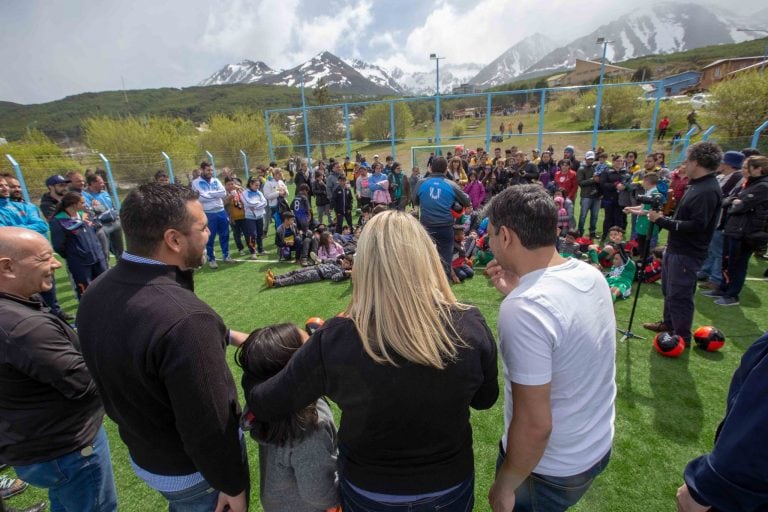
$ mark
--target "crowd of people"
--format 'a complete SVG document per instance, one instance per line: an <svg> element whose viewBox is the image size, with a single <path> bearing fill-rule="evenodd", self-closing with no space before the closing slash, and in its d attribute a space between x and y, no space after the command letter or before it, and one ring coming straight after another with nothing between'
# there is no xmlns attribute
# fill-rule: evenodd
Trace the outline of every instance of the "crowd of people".
<svg viewBox="0 0 768 512"><path fill-rule="evenodd" d="M0 489L23 490L25 481L48 490L52 510L118 510L109 443L102 424L106 413L117 425L135 474L177 511L247 511L251 491L243 431L259 444L260 501L265 510L471 510L474 503L474 460L470 409L490 409L499 397L498 357L503 371L504 425L489 502L492 511L564 510L575 504L610 462L615 420L615 300L628 297L635 278L663 282L664 317L646 328L674 333L690 344L696 279L720 305L737 305L750 254L764 252L768 236L768 159L751 150L722 152L716 144L703 142L691 146L682 165L668 170L663 153L648 154L640 165L636 152L609 155L602 147L578 157L570 145L556 162L554 151L476 150L429 156L423 176L418 165L407 175L393 157L322 162L291 162L292 181L275 165L256 167L245 184L227 169L218 178L209 162L203 161L186 186L171 184L164 173L130 191L117 213L101 174L72 172L48 177L39 209L24 202L14 177L0 176L0 412L0 462L13 466L19 479L2 478ZM351 301L343 313L308 333L292 323L261 326L249 333L234 330L193 292L194 270L205 264L218 269L215 240L218 236L222 262L231 262L230 233L240 256L260 258L271 226L278 258L300 266L281 275L268 270L264 281L271 288L328 280L353 280ZM677 498L680 510L750 510L766 504L768 475L763 462L744 472L732 448L748 446L752 456L768 461L760 427L768 415L764 404L766 338L754 344L741 363L713 453L690 462ZM480 311L457 300L450 285L473 277L475 267L485 265L485 274L501 295L497 343ZM61 266L54 253L64 259L79 301L75 330L57 302L53 272ZM244 410L225 354L230 345L243 372ZM337 432L327 398L340 408L343 428ZM660 230L668 230L666 248L659 247ZM605 220L597 233L600 209ZM118 261L108 270L111 253Z"/></svg>

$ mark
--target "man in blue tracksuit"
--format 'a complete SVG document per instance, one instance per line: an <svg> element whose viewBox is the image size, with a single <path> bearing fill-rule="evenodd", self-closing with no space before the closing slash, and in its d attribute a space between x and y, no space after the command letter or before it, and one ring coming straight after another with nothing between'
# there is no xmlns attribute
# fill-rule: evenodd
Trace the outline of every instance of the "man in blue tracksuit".
<svg viewBox="0 0 768 512"><path fill-rule="evenodd" d="M431 170L428 176L417 185L414 197L414 203L420 207L420 221L436 244L444 270L449 281L454 240L454 232L453 228L455 221L452 213L454 204L457 203L463 207L470 206L470 200L457 183L446 177L447 161L444 157L438 157L433 160Z"/></svg>
<svg viewBox="0 0 768 512"><path fill-rule="evenodd" d="M213 167L209 162L203 161L200 166L201 175L191 182L191 188L198 192L200 201L207 217L210 234L206 247L208 261L211 268L218 268L214 252L214 242L217 234L222 252L223 261L228 262L232 261L229 255L229 221L224 207L223 200L227 194L226 190L221 182L213 176Z"/></svg>

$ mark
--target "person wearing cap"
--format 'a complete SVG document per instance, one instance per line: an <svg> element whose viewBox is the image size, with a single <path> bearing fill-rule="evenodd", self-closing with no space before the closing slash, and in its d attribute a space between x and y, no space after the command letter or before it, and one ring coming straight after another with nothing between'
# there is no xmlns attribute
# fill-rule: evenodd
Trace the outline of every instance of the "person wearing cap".
<svg viewBox="0 0 768 512"><path fill-rule="evenodd" d="M578 231L583 235L587 214L590 213L589 232L590 238L596 238L597 234L596 232L597 222L601 204L599 183L600 177L595 175L595 164L594 166L595 154L593 151L587 151L585 155L585 162L578 167L577 174L577 179L580 189L580 208L578 226Z"/></svg>
<svg viewBox="0 0 768 512"><path fill-rule="evenodd" d="M652 210L647 211L648 219L660 228L668 230L667 245L662 263L662 292L664 296L663 316L661 321L644 323L643 327L654 332L668 332L680 336L689 346L694 312L694 296L697 273L706 257L708 247L719 219L722 200L722 193L715 177L723 156L719 146L713 142L703 141L689 146L684 164L686 173L690 180L688 187L672 217L665 216L663 212Z"/></svg>
<svg viewBox="0 0 768 512"><path fill-rule="evenodd" d="M533 148L531 151L531 159L530 161L534 164L538 166L538 165L540 161L540 150L537 148Z"/></svg>
<svg viewBox="0 0 768 512"><path fill-rule="evenodd" d="M723 231L727 218L727 207L724 206L719 223L714 233L707 252L707 257L697 275L698 280L703 281L699 286L700 289L709 290L717 290L723 282L722 266L724 245L723 240ZM723 156L723 160L717 172L717 180L719 184L724 198L737 194L742 183L742 165L745 159L743 154L738 151L726 151Z"/></svg>
<svg viewBox="0 0 768 512"><path fill-rule="evenodd" d="M40 203L40 209L45 219L50 219L53 215L54 210L67 191L70 183L70 180L61 175L57 174L58 175L53 175L46 179L45 184L48 189L48 191L41 196Z"/></svg>

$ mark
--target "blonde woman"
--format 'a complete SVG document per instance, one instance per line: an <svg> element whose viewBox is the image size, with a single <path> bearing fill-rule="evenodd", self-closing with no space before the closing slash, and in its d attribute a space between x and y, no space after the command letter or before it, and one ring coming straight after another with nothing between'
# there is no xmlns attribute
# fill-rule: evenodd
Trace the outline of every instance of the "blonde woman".
<svg viewBox="0 0 768 512"><path fill-rule="evenodd" d="M268 207L264 223L264 237L267 234L271 216L275 223L275 230L279 227L282 222L279 209L278 204L280 198L286 199L288 190L282 178L282 173L280 169L269 167L266 173L266 179L262 191L268 203Z"/></svg>
<svg viewBox="0 0 768 512"><path fill-rule="evenodd" d="M498 398L497 357L493 336L478 309L458 303L442 271L437 251L423 227L411 215L391 210L372 217L359 238L352 277L353 285L352 299L343 317L332 318L297 352L283 371L250 391L246 399L257 421L274 421L299 410L325 394L341 408L341 427L339 433L339 475L343 511L375 510L400 511L417 504L447 511L472 510L474 486L472 437L469 409L489 409ZM409 262L412 272L402 272L402 262Z"/></svg>
<svg viewBox="0 0 768 512"><path fill-rule="evenodd" d="M454 157L449 161L448 174L449 178L458 184L463 188L468 182L468 178L466 173L463 167L462 161L460 157Z"/></svg>

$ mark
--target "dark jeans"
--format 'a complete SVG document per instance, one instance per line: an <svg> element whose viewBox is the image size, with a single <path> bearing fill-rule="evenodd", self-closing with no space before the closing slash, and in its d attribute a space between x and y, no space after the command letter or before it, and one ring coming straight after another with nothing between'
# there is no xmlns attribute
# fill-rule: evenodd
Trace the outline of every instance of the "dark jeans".
<svg viewBox="0 0 768 512"><path fill-rule="evenodd" d="M690 342L691 336L691 329L694 313L694 296L697 279L697 273L701 266L701 259L686 255L674 254L665 251L662 262L662 290L664 297L664 310L663 321L668 325L672 326L674 334L681 336L686 342Z"/></svg>
<svg viewBox="0 0 768 512"><path fill-rule="evenodd" d="M98 259L96 264L84 265L78 262L73 262L67 261L67 267L74 282L76 295L79 301L90 283L98 277L102 273L107 271L107 267L106 262L102 259Z"/></svg>
<svg viewBox="0 0 768 512"><path fill-rule="evenodd" d="M336 216L336 220L335 229L336 233L341 233L344 221L346 221L350 229L350 233L354 231L352 216L352 211L347 211L342 214L338 212L335 212Z"/></svg>
<svg viewBox="0 0 768 512"><path fill-rule="evenodd" d="M257 219L244 219L245 236L250 254L254 254L257 249L259 253L263 253L263 218ZM236 242L238 239L236 233Z"/></svg>
<svg viewBox="0 0 768 512"><path fill-rule="evenodd" d="M474 270L469 265L465 264L459 267L453 268L454 272L461 282L468 278L472 278L474 275Z"/></svg>
<svg viewBox="0 0 768 512"><path fill-rule="evenodd" d="M24 466L14 466L17 476L34 486L48 489L51 512L69 512L90 511L105 512L117 511L117 500L108 440L103 427L101 427L91 444L82 449L51 460Z"/></svg>
<svg viewBox="0 0 768 512"><path fill-rule="evenodd" d="M204 480L191 488L180 491L170 492L160 491L160 493L168 502L168 508L169 512L210 512L215 509L219 495L219 491L210 486L208 482Z"/></svg>
<svg viewBox="0 0 768 512"><path fill-rule="evenodd" d="M726 297L734 298L738 300L740 292L743 288L747 275L749 259L756 248L747 241L724 236L724 245L726 260L724 263L726 267L720 287Z"/></svg>
<svg viewBox="0 0 768 512"><path fill-rule="evenodd" d="M600 209L601 201L600 197L581 197L578 227L578 231L583 234L587 213L590 213L589 232L591 234L596 233L597 221Z"/></svg>
<svg viewBox="0 0 768 512"><path fill-rule="evenodd" d="M244 245L242 239L246 239L246 244L248 240L246 224L246 219L239 219L232 222L232 233L237 248L240 252L244 249Z"/></svg>
<svg viewBox="0 0 768 512"><path fill-rule="evenodd" d="M626 216L623 212L623 208L618 204L618 200L604 206L604 219L602 229L602 237L606 239L610 228L616 226L621 227L622 229L626 228Z"/></svg>
<svg viewBox="0 0 768 512"><path fill-rule="evenodd" d="M363 496L353 489L345 479L340 478L341 505L344 512L434 512L438 511L449 512L472 512L474 503L474 477L469 478L455 489L440 496L410 502L391 504L375 501Z"/></svg>
<svg viewBox="0 0 768 512"><path fill-rule="evenodd" d="M435 244L446 276L450 283L451 279L451 265L454 241L454 231L453 226L424 226L429 235Z"/></svg>
<svg viewBox="0 0 768 512"><path fill-rule="evenodd" d="M590 487L595 478L605 469L609 462L611 454L610 449L604 457L589 469L579 474L566 477L557 477L531 473L515 491L515 503L514 512L555 512L564 511L577 503ZM505 455L500 442L496 470L498 472L504 460Z"/></svg>

